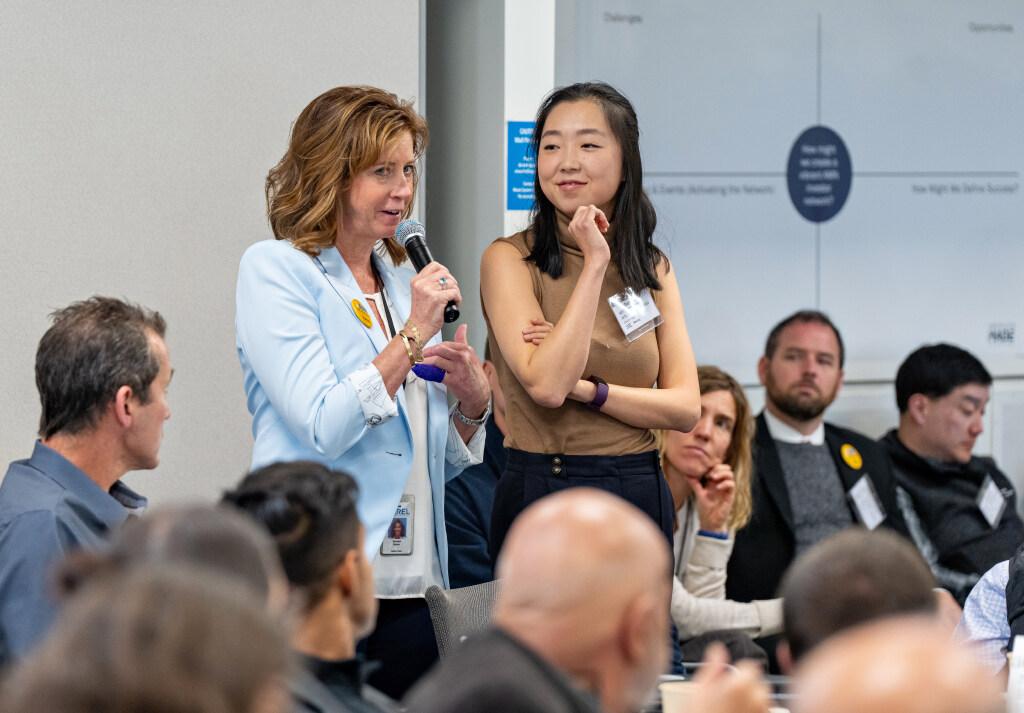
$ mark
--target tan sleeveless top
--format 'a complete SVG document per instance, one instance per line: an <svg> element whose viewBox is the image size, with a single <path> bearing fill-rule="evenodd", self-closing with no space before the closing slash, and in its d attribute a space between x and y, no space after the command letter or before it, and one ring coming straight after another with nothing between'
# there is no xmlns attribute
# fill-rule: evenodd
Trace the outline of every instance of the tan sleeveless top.
<svg viewBox="0 0 1024 713"><path fill-rule="evenodd" d="M557 409L544 408L534 402L507 365L498 347L485 306L484 316L489 328L488 346L506 401L507 435L504 446L529 452L578 455L622 455L654 450L656 441L651 430L633 427L570 399ZM617 267L610 262L605 275L592 333L590 352L583 378L595 375L614 385L650 388L657 381L660 359L655 329L630 344L606 300L625 288ZM534 294L547 320L556 325L563 313L583 267L583 253L573 244L567 244L563 238L561 244L564 266L562 277L555 279L541 272L534 262L526 262L532 278ZM526 231L497 240L514 246L524 258L529 254L531 237ZM654 301L660 307L661 291L652 291Z"/></svg>

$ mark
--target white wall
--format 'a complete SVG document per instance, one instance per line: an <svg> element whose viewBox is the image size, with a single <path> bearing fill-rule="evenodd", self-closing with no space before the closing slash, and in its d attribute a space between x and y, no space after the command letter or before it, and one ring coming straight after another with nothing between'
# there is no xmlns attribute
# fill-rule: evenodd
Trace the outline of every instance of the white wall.
<svg viewBox="0 0 1024 713"><path fill-rule="evenodd" d="M268 170L283 154L291 122L312 97L333 86L349 83L375 84L412 99L420 92L419 1L332 0L138 3L5 0L0 6L0 282L2 350L0 354L0 462L29 456L40 413L33 378L34 350L51 310L95 293L122 296L160 310L169 322L168 341L176 373L170 395L173 417L166 427L161 467L154 473L132 474L127 481L156 501L214 496L248 469L251 439L234 344L234 288L238 258L250 243L270 236L264 215L263 181Z"/></svg>

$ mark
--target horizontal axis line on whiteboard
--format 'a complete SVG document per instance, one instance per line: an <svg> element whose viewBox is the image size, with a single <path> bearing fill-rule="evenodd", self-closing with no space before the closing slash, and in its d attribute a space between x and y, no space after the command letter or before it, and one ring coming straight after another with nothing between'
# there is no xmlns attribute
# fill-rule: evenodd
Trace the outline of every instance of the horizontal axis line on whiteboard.
<svg viewBox="0 0 1024 713"><path fill-rule="evenodd" d="M648 177L786 177L786 172L683 172L661 171L650 171L643 174Z"/></svg>
<svg viewBox="0 0 1024 713"><path fill-rule="evenodd" d="M921 171L917 172L879 171L853 171L853 177L919 177L923 178L932 177L939 178L964 177L1019 178L1020 173L1016 171Z"/></svg>

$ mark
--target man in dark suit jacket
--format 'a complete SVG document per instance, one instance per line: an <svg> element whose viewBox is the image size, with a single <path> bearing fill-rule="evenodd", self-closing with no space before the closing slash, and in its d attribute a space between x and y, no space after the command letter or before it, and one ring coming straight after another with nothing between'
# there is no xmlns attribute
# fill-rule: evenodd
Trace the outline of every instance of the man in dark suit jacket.
<svg viewBox="0 0 1024 713"><path fill-rule="evenodd" d="M666 540L649 517L619 497L589 488L572 488L544 498L523 511L510 530L496 568L501 584L493 615L493 627L465 641L415 686L403 703L411 713L468 713L478 711L528 713L626 713L641 709L669 658L664 635L668 628L670 554Z"/></svg>
<svg viewBox="0 0 1024 713"><path fill-rule="evenodd" d="M842 384L844 351L840 333L825 314L815 311L799 311L781 322L771 331L758 366L759 377L766 390L766 405L757 422L754 450L755 472L752 486L753 512L750 523L737 533L727 575L727 597L741 602L775 597L782 575L795 557L830 535L857 524L870 528L889 527L905 535L907 531L895 499L895 485L890 462L884 450L868 437L824 422L823 413L834 400Z"/></svg>

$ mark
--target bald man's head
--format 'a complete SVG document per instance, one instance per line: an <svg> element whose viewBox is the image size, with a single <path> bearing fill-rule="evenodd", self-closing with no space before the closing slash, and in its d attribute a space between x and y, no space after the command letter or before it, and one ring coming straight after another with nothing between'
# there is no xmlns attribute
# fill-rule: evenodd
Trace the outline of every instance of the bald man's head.
<svg viewBox="0 0 1024 713"><path fill-rule="evenodd" d="M642 704L644 696L667 664L668 619L671 561L667 541L648 516L619 497L588 488L574 488L545 497L525 510L510 528L496 569L501 585L494 613L495 623L524 642L559 668L588 681L600 693L605 710L614 711Z"/></svg>
<svg viewBox="0 0 1024 713"><path fill-rule="evenodd" d="M920 616L891 618L853 628L824 643L806 658L795 680L795 713L890 713L993 713L1002 710L1002 695L995 678L977 663L969 651L951 640L947 631L930 618Z"/></svg>

